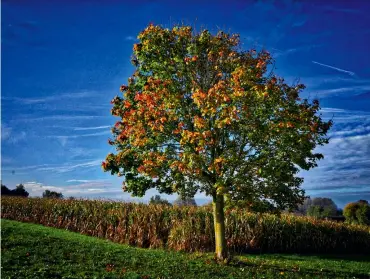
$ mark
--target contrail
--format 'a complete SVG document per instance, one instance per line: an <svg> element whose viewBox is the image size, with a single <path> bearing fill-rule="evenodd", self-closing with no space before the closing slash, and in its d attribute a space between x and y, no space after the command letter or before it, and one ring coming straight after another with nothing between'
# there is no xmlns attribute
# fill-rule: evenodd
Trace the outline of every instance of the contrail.
<svg viewBox="0 0 370 279"><path fill-rule="evenodd" d="M355 74L355 73L350 71L344 70L339 68L324 64L314 61L311 62L325 67L326 67L342 72L346 73L352 76L356 75Z"/></svg>

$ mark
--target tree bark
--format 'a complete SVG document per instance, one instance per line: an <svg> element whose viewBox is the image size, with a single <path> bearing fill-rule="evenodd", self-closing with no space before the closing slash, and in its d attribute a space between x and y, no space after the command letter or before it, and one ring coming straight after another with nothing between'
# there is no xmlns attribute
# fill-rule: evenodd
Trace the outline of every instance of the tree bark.
<svg viewBox="0 0 370 279"><path fill-rule="evenodd" d="M213 198L213 212L214 222L215 240L216 244L215 247L215 251L217 259L222 261L227 258L227 251L225 233L225 229L224 206L224 196L222 195L218 195L216 194Z"/></svg>

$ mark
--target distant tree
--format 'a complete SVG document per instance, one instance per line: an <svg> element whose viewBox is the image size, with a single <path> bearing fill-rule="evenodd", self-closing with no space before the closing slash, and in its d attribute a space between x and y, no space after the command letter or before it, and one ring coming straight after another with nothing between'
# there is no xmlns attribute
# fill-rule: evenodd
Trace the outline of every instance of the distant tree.
<svg viewBox="0 0 370 279"><path fill-rule="evenodd" d="M311 204L307 209L307 215L310 216L320 218L328 217L337 215L338 210L337 206L332 199L328 198L322 198L319 197L312 199Z"/></svg>
<svg viewBox="0 0 370 279"><path fill-rule="evenodd" d="M196 202L194 198L184 197L179 196L174 202L173 204L177 206L197 206Z"/></svg>
<svg viewBox="0 0 370 279"><path fill-rule="evenodd" d="M310 197L306 197L303 202L302 204L299 204L297 209L296 212L303 215L307 215L307 211L308 209L312 204L312 199Z"/></svg>
<svg viewBox="0 0 370 279"><path fill-rule="evenodd" d="M362 199L357 202L360 203L368 204L370 203L366 200L362 200Z"/></svg>
<svg viewBox="0 0 370 279"><path fill-rule="evenodd" d="M1 195L3 196L7 196L11 195L11 191L8 187L7 189L7 186L1 184Z"/></svg>
<svg viewBox="0 0 370 279"><path fill-rule="evenodd" d="M54 198L59 199L63 198L63 197L62 193L54 192L56 191L45 190L43 194L42 193L43 198Z"/></svg>
<svg viewBox="0 0 370 279"><path fill-rule="evenodd" d="M29 194L25 189L24 185L22 184L18 184L20 185L17 185L15 190L12 190L12 194L13 196L17 196L28 197L29 195Z"/></svg>
<svg viewBox="0 0 370 279"><path fill-rule="evenodd" d="M149 204L159 204L163 205L172 206L172 204L168 201L166 199L162 199L160 195L156 195L152 197L151 198L149 202Z"/></svg>
<svg viewBox="0 0 370 279"><path fill-rule="evenodd" d="M370 225L370 205L366 201L364 202L360 200L361 201L349 203L344 207L343 214L345 217L347 222L357 224Z"/></svg>
<svg viewBox="0 0 370 279"><path fill-rule="evenodd" d="M232 201L226 200L225 203L225 208L234 208L245 209L246 211L258 213L268 213L266 212L273 213L277 213L275 206L270 202L266 200L257 200L253 202L244 200L245 201Z"/></svg>
<svg viewBox="0 0 370 279"><path fill-rule="evenodd" d="M343 216L343 210L339 208L337 211L337 216Z"/></svg>
<svg viewBox="0 0 370 279"><path fill-rule="evenodd" d="M315 207L315 205L311 205L307 210L306 215L308 216L315 217L319 218L322 217L322 211L323 211L322 207L316 205Z"/></svg>
<svg viewBox="0 0 370 279"><path fill-rule="evenodd" d="M24 185L22 184L20 184L16 186L16 189L11 190L4 185L1 185L1 195L4 196L17 196L28 197L29 195L29 194L25 189Z"/></svg>

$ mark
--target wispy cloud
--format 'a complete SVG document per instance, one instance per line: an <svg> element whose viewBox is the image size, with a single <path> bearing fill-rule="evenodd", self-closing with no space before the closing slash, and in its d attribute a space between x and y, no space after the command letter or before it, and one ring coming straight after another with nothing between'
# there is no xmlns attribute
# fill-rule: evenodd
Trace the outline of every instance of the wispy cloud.
<svg viewBox="0 0 370 279"><path fill-rule="evenodd" d="M14 163L14 159L10 158L11 157L2 156L1 158L1 162L2 166L4 164L10 164Z"/></svg>
<svg viewBox="0 0 370 279"><path fill-rule="evenodd" d="M102 160L100 159L96 160L94 160L83 163L77 164L67 164L63 165L53 166L40 167L35 170L38 171L48 171L56 173L64 173L74 171L74 170L84 168L82 169L88 168L92 168L96 167L100 165Z"/></svg>
<svg viewBox="0 0 370 279"><path fill-rule="evenodd" d="M68 183L77 183L79 184L69 185L64 187L71 187L78 186L84 188L93 186L102 185L105 187L111 185L112 185L112 181L110 181L106 179L72 179L65 181Z"/></svg>
<svg viewBox="0 0 370 279"><path fill-rule="evenodd" d="M319 96L337 95L343 93L349 93L351 96L360 94L369 90L370 90L370 85L361 85L357 86L351 86L328 89L325 89L313 90L313 92L319 94Z"/></svg>
<svg viewBox="0 0 370 279"><path fill-rule="evenodd" d="M130 41L134 41L137 39L133 36L127 36L126 35L125 40Z"/></svg>
<svg viewBox="0 0 370 279"><path fill-rule="evenodd" d="M319 167L306 172L305 170L301 172L305 180L303 185L309 195L318 196L327 196L334 197L342 195L345 193L353 193L357 191L359 196L363 196L365 192L370 193L370 174L368 170L370 169L370 112L366 111L359 111L334 108L323 108L323 115L334 113L334 125L329 132L330 140L328 145L317 148L317 151L323 153L326 158L318 163ZM348 199L337 199L344 203L348 202Z"/></svg>
<svg viewBox="0 0 370 279"><path fill-rule="evenodd" d="M324 10L329 11L339 12L355 14L359 14L363 13L363 11L356 9L341 8L336 6L323 6L319 5L316 7L320 7Z"/></svg>
<svg viewBox="0 0 370 279"><path fill-rule="evenodd" d="M1 141L5 141L9 143L15 144L25 139L26 139L27 133L24 131L18 131L15 133L13 132L13 128L12 128L8 126L4 123L1 128Z"/></svg>
<svg viewBox="0 0 370 279"><path fill-rule="evenodd" d="M90 137L106 135L111 134L111 131L106 131L100 132L87 134L75 135L66 135L58 136L59 135L46 136L49 138L66 139L75 138L86 137Z"/></svg>
<svg viewBox="0 0 370 279"><path fill-rule="evenodd" d="M340 72L346 73L352 76L356 75L355 74L354 72L345 70L340 68L324 64L314 61L312 61L312 63L317 64L321 66L333 69Z"/></svg>
<svg viewBox="0 0 370 279"><path fill-rule="evenodd" d="M311 45L307 45L294 48L290 48L285 50L276 49L276 48L273 49L275 52L274 56L277 58L277 57L287 55L298 52L303 51L308 51L314 48L317 48L323 46L323 44L315 44Z"/></svg>
<svg viewBox="0 0 370 279"><path fill-rule="evenodd" d="M18 118L13 120L15 122L21 122L28 123L26 122L45 121L56 121L54 120L61 121L82 120L88 120L100 118L108 118L108 116L87 115L52 115L41 117L24 116L20 115Z"/></svg>
<svg viewBox="0 0 370 279"><path fill-rule="evenodd" d="M28 134L24 131L21 131L16 134L13 133L11 137L7 140L10 142L14 144L15 144L26 139L27 135Z"/></svg>
<svg viewBox="0 0 370 279"><path fill-rule="evenodd" d="M49 185L33 181L34 182L28 182L24 183L25 188L30 194L30 196L41 196L44 191L47 190L53 191L60 192L66 197L70 196L81 197L87 197L91 195L91 194L96 195L102 195L111 194L115 193L115 195L120 194L124 194L119 186L114 186L113 183L105 180L92 180L85 183L65 186L59 186ZM126 193L127 197L130 196Z"/></svg>
<svg viewBox="0 0 370 279"><path fill-rule="evenodd" d="M109 128L112 126L106 125L104 126L88 127L75 127L74 130L77 131L89 130L93 130L104 129Z"/></svg>
<svg viewBox="0 0 370 279"><path fill-rule="evenodd" d="M77 183L85 183L90 182L95 180L87 180L73 179L69 179L71 180L67 180L66 182L70 183L74 182L73 183L79 182Z"/></svg>
<svg viewBox="0 0 370 279"><path fill-rule="evenodd" d="M351 129L344 130L333 132L329 134L331 137L344 136L345 136L363 133L370 133L370 126L361 126Z"/></svg>
<svg viewBox="0 0 370 279"><path fill-rule="evenodd" d="M1 141L4 141L10 138L12 132L12 128L8 126L4 123L2 123L1 127L1 131L0 138L1 136Z"/></svg>
<svg viewBox="0 0 370 279"><path fill-rule="evenodd" d="M98 93L93 91L86 91L84 92L68 93L60 94L56 94L48 96L42 97L31 98L11 97L3 97L4 100L7 100L16 102L22 104L28 105L32 105L42 103L53 102L65 99L75 99L82 98L95 95Z"/></svg>

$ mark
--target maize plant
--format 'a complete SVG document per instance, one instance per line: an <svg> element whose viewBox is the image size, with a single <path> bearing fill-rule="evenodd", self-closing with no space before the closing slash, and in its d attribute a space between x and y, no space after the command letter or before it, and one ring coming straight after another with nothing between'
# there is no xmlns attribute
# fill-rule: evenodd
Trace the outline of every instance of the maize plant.
<svg viewBox="0 0 370 279"><path fill-rule="evenodd" d="M213 251L215 246L214 227L212 209L208 207L173 207L162 205L151 205L95 200L69 200L15 197L1 197L1 218L34 223L72 231L87 235L108 239L114 242L149 248L165 248L192 252L197 251ZM366 252L370 251L370 226L354 225L285 214L279 216L268 214L255 214L240 209L225 211L226 233L227 248L237 253L258 251L259 252L316 253L333 253Z"/></svg>

